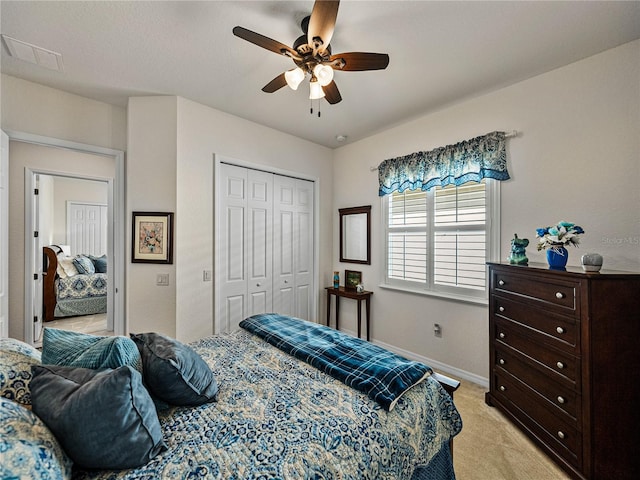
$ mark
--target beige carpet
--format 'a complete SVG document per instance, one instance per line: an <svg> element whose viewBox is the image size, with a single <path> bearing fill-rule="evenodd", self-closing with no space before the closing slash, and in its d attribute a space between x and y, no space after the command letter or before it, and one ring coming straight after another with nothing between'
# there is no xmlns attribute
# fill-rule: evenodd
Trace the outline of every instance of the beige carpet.
<svg viewBox="0 0 640 480"><path fill-rule="evenodd" d="M462 417L463 427L461 432L454 440L454 464L457 480L565 480L570 478L501 414L494 408L487 406L484 402L485 388L468 382L462 382L460 388L454 393L454 402Z"/></svg>

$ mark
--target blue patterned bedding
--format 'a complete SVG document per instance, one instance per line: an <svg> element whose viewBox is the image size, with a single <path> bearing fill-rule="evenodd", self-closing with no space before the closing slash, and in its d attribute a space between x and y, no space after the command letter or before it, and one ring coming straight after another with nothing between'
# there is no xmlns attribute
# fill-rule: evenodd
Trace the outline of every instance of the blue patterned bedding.
<svg viewBox="0 0 640 480"><path fill-rule="evenodd" d="M159 412L164 437L169 449L141 468L121 471L90 471L74 470L74 479L181 479L194 478L227 480L256 479L318 479L365 480L454 479L448 452L448 441L461 430L461 419L449 396L431 376L408 391L389 413L363 393L352 389L315 368L279 350L246 330L232 333L210 337L191 344L213 370L220 388L217 402L195 407L181 407Z"/></svg>
<svg viewBox="0 0 640 480"><path fill-rule="evenodd" d="M56 281L56 298L57 302L54 312L55 317L73 316L100 313L105 313L107 310L107 274L103 273L96 273L94 274L79 274L64 278L58 278Z"/></svg>

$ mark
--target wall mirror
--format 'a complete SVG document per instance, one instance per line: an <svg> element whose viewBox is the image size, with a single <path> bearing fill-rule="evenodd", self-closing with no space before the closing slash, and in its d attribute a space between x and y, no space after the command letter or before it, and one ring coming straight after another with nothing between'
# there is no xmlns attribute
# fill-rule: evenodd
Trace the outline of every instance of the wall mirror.
<svg viewBox="0 0 640 480"><path fill-rule="evenodd" d="M365 206L339 209L340 221L340 262L366 264L371 265L371 222L370 218L371 210L371 206Z"/></svg>

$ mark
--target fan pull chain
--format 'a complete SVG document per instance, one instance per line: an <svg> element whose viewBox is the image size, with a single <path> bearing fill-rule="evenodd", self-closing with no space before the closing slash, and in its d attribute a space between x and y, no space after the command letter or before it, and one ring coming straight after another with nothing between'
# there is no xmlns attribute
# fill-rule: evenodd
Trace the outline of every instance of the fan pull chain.
<svg viewBox="0 0 640 480"><path fill-rule="evenodd" d="M313 100L310 100L310 113L312 116L314 112L313 107ZM320 119L321 115L320 104L320 100L318 100L318 108L317 115Z"/></svg>

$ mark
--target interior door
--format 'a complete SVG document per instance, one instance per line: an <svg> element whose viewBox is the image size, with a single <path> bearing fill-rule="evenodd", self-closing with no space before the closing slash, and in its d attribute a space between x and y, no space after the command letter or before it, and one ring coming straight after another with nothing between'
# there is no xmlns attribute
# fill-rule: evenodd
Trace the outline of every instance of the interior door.
<svg viewBox="0 0 640 480"><path fill-rule="evenodd" d="M0 131L0 202L0 306L0 338L4 338L8 337L8 220L8 160L9 140L7 135L2 131Z"/></svg>
<svg viewBox="0 0 640 480"><path fill-rule="evenodd" d="M40 212L39 175L33 173L32 204L32 214L33 224L32 247L27 254L32 256L30 264L34 267L31 274L33 279L33 287L31 290L31 304L33 308L31 315L33 318L33 338L35 343L40 343L43 330L43 317L42 313L43 291L43 247L45 242L44 237L40 235L40 229L41 225ZM29 272L24 273L29 274Z"/></svg>
<svg viewBox="0 0 640 480"><path fill-rule="evenodd" d="M84 254L99 256L106 254L107 248L107 205L78 202L68 202L67 207L67 242L71 248L71 255Z"/></svg>
<svg viewBox="0 0 640 480"><path fill-rule="evenodd" d="M295 227L294 231L295 239L294 243L295 261L294 265L295 303L295 317L313 321L314 316L312 312L313 302L313 253L314 249L313 234L314 229L313 210L314 186L313 182L296 179L295 189Z"/></svg>
<svg viewBox="0 0 640 480"><path fill-rule="evenodd" d="M248 243L247 247L247 270L248 280L247 285L248 315L272 312L272 283L272 272L273 224L272 220L273 210L272 192L273 188L273 174L255 170L247 170L247 213L248 219L246 239Z"/></svg>
<svg viewBox="0 0 640 480"><path fill-rule="evenodd" d="M216 303L216 333L223 332L229 332L237 329L240 321L247 317L247 252L246 232L247 228L247 169L227 164L221 164L220 173L220 179L218 184L219 200L217 211L218 233L217 237L218 243L217 247L219 251L216 264L216 282L219 289L219 293Z"/></svg>
<svg viewBox="0 0 640 480"><path fill-rule="evenodd" d="M277 314L296 316L295 299L295 262L296 254L294 246L296 240L295 229L296 220L295 215L296 180L294 178L276 175L274 179L274 239L274 250L273 254L274 268L274 290L273 307Z"/></svg>

